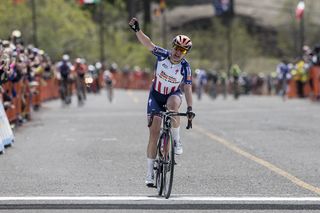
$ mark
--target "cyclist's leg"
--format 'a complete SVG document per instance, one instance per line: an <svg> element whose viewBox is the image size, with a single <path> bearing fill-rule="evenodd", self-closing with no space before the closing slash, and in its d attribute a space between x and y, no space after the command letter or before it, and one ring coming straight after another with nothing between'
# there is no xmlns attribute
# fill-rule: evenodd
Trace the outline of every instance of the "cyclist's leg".
<svg viewBox="0 0 320 213"><path fill-rule="evenodd" d="M86 85L84 75L81 75L80 78L81 88L84 100L86 100Z"/></svg>
<svg viewBox="0 0 320 213"><path fill-rule="evenodd" d="M161 118L159 116L155 116L154 115L153 120L151 127L149 127L149 140L147 150L147 157L151 159L155 159L156 155L157 143L160 133L161 122Z"/></svg>
<svg viewBox="0 0 320 213"><path fill-rule="evenodd" d="M67 79L67 86L66 95L68 103L69 104L71 103L72 93L72 87L73 83L69 77Z"/></svg>
<svg viewBox="0 0 320 213"><path fill-rule="evenodd" d="M177 116L172 120L172 128L171 128L173 140L175 141L176 145L175 153L178 154L182 154L183 151L182 146L180 139L180 118L181 117ZM167 101L167 108L171 111L173 111L178 112L182 102L182 95L181 91L177 91L170 96Z"/></svg>
<svg viewBox="0 0 320 213"><path fill-rule="evenodd" d="M63 87L62 92L63 96L62 94L63 100L65 103L67 99L67 95L68 83L66 78L63 78L62 81L62 89Z"/></svg>
<svg viewBox="0 0 320 213"><path fill-rule="evenodd" d="M154 163L156 157L157 149L157 142L160 134L161 122L161 118L158 116L153 116L153 119L151 127L149 127L149 139L147 149L147 172L146 185L148 186L152 186L153 184L154 175L153 171ZM148 121L150 118L151 113L159 113L159 112L164 110L154 97L153 97L151 93L150 93L148 101L147 111L148 115Z"/></svg>
<svg viewBox="0 0 320 213"><path fill-rule="evenodd" d="M170 96L167 101L167 106L168 110L178 112L182 102L182 93L180 92L175 92L174 94L170 95ZM178 128L180 125L180 117L178 116L173 120L172 125L174 128Z"/></svg>
<svg viewBox="0 0 320 213"><path fill-rule="evenodd" d="M82 101L81 92L80 91L81 89L80 85L80 81L79 76L77 76L75 82L76 88L76 92L78 100L78 102Z"/></svg>
<svg viewBox="0 0 320 213"><path fill-rule="evenodd" d="M64 99L64 86L63 79L60 79L59 82L59 87L60 97L63 102Z"/></svg>
<svg viewBox="0 0 320 213"><path fill-rule="evenodd" d="M111 102L113 100L114 94L113 87L113 83L111 80L110 86L110 90Z"/></svg>
<svg viewBox="0 0 320 213"><path fill-rule="evenodd" d="M161 117L154 115L151 127L149 127L149 139L147 151L147 157L150 158L154 159L156 157L156 153L157 141L159 137L160 133L161 123ZM160 113L160 112L165 110L161 103L159 105L159 101L150 93L148 100L147 112L148 116L148 120L150 119L150 115L153 113Z"/></svg>

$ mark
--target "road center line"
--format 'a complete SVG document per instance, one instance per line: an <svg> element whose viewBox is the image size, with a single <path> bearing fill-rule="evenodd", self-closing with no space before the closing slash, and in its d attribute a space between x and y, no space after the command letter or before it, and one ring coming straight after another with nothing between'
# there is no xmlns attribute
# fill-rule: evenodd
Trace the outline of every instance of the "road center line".
<svg viewBox="0 0 320 213"><path fill-rule="evenodd" d="M318 195L320 195L320 188L314 186L303 181L291 174L283 170L269 162L260 158L255 156L255 155L249 153L249 152L245 151L238 147L234 144L220 137L213 134L202 128L198 126L194 125L194 129L203 134L207 136L216 142L217 142L223 145L229 149L239 154L248 159L253 161L282 176L292 182L298 186L310 191Z"/></svg>

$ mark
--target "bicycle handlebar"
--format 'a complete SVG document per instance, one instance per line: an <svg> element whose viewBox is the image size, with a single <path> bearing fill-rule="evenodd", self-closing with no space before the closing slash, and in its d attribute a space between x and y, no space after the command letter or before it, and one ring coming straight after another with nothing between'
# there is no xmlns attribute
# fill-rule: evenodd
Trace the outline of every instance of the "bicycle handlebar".
<svg viewBox="0 0 320 213"><path fill-rule="evenodd" d="M189 115L186 113L182 113L170 111L165 111L167 112L151 113L151 115L148 123L148 127L151 127L153 121L153 117L156 115L161 116L159 117L163 116L167 116L171 117L176 116L183 116L187 117ZM188 123L187 124L186 129L188 129L192 128L192 120L195 116L194 112L193 114L193 117L190 119L188 119Z"/></svg>

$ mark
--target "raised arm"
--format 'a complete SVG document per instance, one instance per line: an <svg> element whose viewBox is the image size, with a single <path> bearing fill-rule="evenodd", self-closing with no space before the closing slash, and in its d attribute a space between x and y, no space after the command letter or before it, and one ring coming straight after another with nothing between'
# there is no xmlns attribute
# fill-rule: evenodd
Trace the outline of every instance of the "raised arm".
<svg viewBox="0 0 320 213"><path fill-rule="evenodd" d="M129 25L135 32L138 39L142 45L143 45L151 51L155 48L155 46L151 40L148 36L144 34L142 30L140 30L139 23L137 19L136 18L132 18L129 23Z"/></svg>

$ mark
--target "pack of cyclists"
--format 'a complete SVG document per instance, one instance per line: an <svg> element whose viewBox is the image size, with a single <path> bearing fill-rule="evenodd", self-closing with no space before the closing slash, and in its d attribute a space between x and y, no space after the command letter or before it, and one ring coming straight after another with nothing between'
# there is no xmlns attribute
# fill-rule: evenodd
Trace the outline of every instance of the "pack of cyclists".
<svg viewBox="0 0 320 213"><path fill-rule="evenodd" d="M64 54L61 61L56 64L56 76L59 81L59 87L60 97L64 105L68 105L71 104L72 94L75 93L78 101L78 105L81 106L84 104L87 97L87 92L91 92L98 93L102 87L99 76L103 74L104 82L105 86L107 90L108 98L111 102L113 95L112 87L113 83L113 78L110 72L107 76L108 70L104 70L104 68L100 62L97 62L95 65L91 64L87 64L85 59L79 57L74 59L73 63L68 54Z"/></svg>

